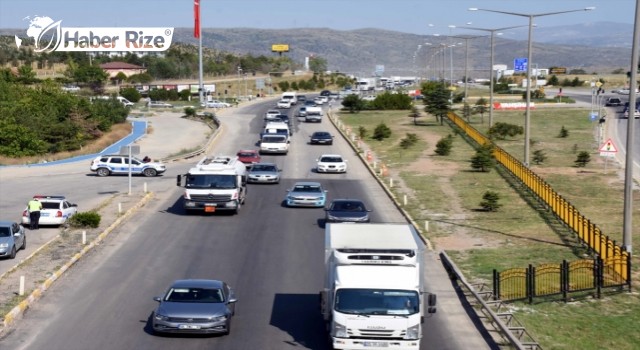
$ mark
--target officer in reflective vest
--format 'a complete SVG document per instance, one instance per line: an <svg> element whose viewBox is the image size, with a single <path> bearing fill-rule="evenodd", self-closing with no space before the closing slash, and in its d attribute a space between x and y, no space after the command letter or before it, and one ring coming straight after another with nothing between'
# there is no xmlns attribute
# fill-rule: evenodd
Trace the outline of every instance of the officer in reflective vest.
<svg viewBox="0 0 640 350"><path fill-rule="evenodd" d="M41 202L39 201L37 197L35 197L30 201L28 203L28 208L30 219L30 228L31 230L35 230L39 229L39 225L40 213L43 207Z"/></svg>

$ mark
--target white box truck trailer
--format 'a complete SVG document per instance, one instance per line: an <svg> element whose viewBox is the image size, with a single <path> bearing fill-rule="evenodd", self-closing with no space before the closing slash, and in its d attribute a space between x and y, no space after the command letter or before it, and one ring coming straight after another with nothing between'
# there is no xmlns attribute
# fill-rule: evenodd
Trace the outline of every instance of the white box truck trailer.
<svg viewBox="0 0 640 350"><path fill-rule="evenodd" d="M422 324L426 314L435 313L436 294L427 293L424 288L423 259L424 246L413 226L406 224L362 224L328 223L325 230L325 269L324 288L320 294L322 314L327 326L334 349L381 349L416 350L420 348L420 340L422 336Z"/></svg>
<svg viewBox="0 0 640 350"><path fill-rule="evenodd" d="M237 214L245 201L247 190L247 174L246 165L240 161L237 156L219 156L205 157L185 174L177 176L177 185L185 188L183 199L184 210L188 212L197 210L206 212L227 211L232 211Z"/></svg>

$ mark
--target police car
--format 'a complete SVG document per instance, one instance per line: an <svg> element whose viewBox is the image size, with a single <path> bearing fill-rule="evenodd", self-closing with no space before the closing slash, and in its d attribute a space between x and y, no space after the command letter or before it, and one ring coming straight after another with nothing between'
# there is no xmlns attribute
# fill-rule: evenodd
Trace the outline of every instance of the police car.
<svg viewBox="0 0 640 350"><path fill-rule="evenodd" d="M99 176L103 177L113 174L129 174L129 157L126 155L100 155L91 162L90 170L94 172ZM131 174L136 175L141 174L148 177L156 176L166 171L166 167L163 163L157 162L143 162L143 161L132 156L131 161Z"/></svg>
<svg viewBox="0 0 640 350"><path fill-rule="evenodd" d="M37 198L42 204L43 208L40 213L39 225L56 225L58 226L66 224L68 219L77 213L77 204L72 204L66 200L65 196L55 195L37 195L32 198ZM22 225L30 225L30 218L28 208L25 208L22 214Z"/></svg>

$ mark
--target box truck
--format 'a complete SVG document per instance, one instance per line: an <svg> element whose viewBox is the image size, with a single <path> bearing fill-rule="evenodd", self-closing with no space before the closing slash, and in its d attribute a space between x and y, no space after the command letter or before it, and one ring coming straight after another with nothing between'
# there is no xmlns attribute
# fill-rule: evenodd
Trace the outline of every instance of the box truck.
<svg viewBox="0 0 640 350"><path fill-rule="evenodd" d="M435 313L436 294L427 293L424 288L423 257L424 245L414 228L407 224L369 224L327 223L325 231L325 262L324 288L320 293L321 309L334 349L419 349L422 335L422 325L425 315Z"/></svg>

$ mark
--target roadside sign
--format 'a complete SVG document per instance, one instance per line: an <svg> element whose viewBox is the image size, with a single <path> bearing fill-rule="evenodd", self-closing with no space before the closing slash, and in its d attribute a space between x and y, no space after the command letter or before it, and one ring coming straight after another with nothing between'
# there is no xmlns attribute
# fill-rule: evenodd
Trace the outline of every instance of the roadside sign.
<svg viewBox="0 0 640 350"><path fill-rule="evenodd" d="M526 58L518 58L514 59L514 71L517 72L525 72L527 71L528 59Z"/></svg>
<svg viewBox="0 0 640 350"><path fill-rule="evenodd" d="M601 156L609 157L613 157L618 152L616 147L612 140L608 139L600 148L599 151Z"/></svg>

